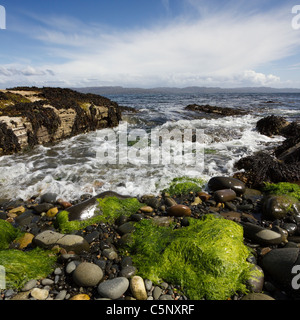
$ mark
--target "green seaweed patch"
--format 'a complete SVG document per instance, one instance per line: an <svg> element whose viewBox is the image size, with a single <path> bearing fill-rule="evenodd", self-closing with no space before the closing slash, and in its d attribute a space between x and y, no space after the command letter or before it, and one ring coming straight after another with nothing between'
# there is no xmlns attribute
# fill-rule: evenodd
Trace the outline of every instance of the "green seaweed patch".
<svg viewBox="0 0 300 320"><path fill-rule="evenodd" d="M107 222L112 223L118 218L121 216L125 216L128 217L137 212L141 207L146 206L140 202L139 202L137 198L134 198L120 199L116 197L107 197L102 199L97 199L99 203L99 208L102 213L102 217L104 218L104 222Z"/></svg>
<svg viewBox="0 0 300 320"><path fill-rule="evenodd" d="M66 210L61 212L57 215L56 222L58 227L62 233L71 233L74 231L81 230L91 225L103 222L113 223L114 221L122 215L129 216L137 212L144 204L140 203L137 198L120 199L116 197L107 197L102 199L97 199L99 209L96 215L90 219L82 220L69 221L69 214Z"/></svg>
<svg viewBox="0 0 300 320"><path fill-rule="evenodd" d="M19 229L15 228L8 222L0 219L0 250L8 249L11 242L18 238L23 234Z"/></svg>
<svg viewBox="0 0 300 320"><path fill-rule="evenodd" d="M135 225L135 230L126 248L138 269L138 273L141 277L150 279L157 284L164 281L180 286L186 295L193 300L225 300L231 297L235 292L248 293L246 282L249 278L252 265L246 260L250 254L249 249L243 244L243 230L241 226L234 222L208 214L204 219L189 219L190 226L179 229L157 226L150 220L143 220Z"/></svg>
<svg viewBox="0 0 300 320"><path fill-rule="evenodd" d="M194 193L202 191L203 185L204 187L205 182L204 180L199 178L180 177L178 178L173 179L168 188L164 189L162 192L170 194L170 196L177 196L186 195L192 192Z"/></svg>
<svg viewBox="0 0 300 320"><path fill-rule="evenodd" d="M300 200L300 186L296 184L289 183L283 182L282 182L275 184L269 183L265 183L265 185L263 191L266 193L276 195L287 195L294 198L298 199L299 202Z"/></svg>
<svg viewBox="0 0 300 320"><path fill-rule="evenodd" d="M53 252L49 251L45 251L37 247L36 249L26 252L18 250L0 250L0 265L4 266L5 270L6 282L6 287L8 288L19 289L23 287L26 282L32 279L36 279L38 280L46 277L53 272L57 258L57 257Z"/></svg>

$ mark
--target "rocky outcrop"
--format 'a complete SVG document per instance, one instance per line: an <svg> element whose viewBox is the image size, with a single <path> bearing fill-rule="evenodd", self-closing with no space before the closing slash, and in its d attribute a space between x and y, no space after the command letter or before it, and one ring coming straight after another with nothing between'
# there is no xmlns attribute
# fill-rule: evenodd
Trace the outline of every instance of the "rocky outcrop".
<svg viewBox="0 0 300 320"><path fill-rule="evenodd" d="M298 183L300 180L300 126L297 122L290 123L281 117L271 116L260 120L257 124L257 130L262 134L270 136L275 135L280 135L286 137L286 139L281 145L270 151L261 151L251 156L240 159L234 166L239 170L244 170L234 176L244 181L249 187L259 188L263 186L264 182L269 182L273 183L284 182Z"/></svg>
<svg viewBox="0 0 300 320"><path fill-rule="evenodd" d="M244 110L232 108L226 108L214 106L207 105L203 105L191 104L186 107L185 110L200 112L205 113L213 114L221 116L230 116L241 115L245 115L248 113Z"/></svg>
<svg viewBox="0 0 300 320"><path fill-rule="evenodd" d="M42 144L55 143L79 134L104 128L117 126L121 118L121 110L118 104L106 98L97 95L89 94L83 94L69 89L53 88L19 87L0 91L0 156L11 154L28 149L36 145Z"/></svg>

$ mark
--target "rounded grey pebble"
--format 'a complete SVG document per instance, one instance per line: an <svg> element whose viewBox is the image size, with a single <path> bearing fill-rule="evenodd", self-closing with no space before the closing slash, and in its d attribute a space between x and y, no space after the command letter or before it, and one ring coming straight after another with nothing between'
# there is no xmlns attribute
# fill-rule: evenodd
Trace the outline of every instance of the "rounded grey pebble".
<svg viewBox="0 0 300 320"><path fill-rule="evenodd" d="M67 295L67 291L65 290L60 291L59 293L55 298L55 300L64 300L65 299Z"/></svg>
<svg viewBox="0 0 300 320"><path fill-rule="evenodd" d="M41 283L44 287L45 286L51 285L55 282L51 279L46 279L48 278L44 279L43 279Z"/></svg>
<svg viewBox="0 0 300 320"><path fill-rule="evenodd" d="M126 267L125 267L121 270L120 275L121 277L125 277L129 279L130 278L136 274L137 270L134 266L128 266Z"/></svg>
<svg viewBox="0 0 300 320"><path fill-rule="evenodd" d="M144 282L145 282L145 286L147 291L150 291L152 287L152 281L148 279L145 279Z"/></svg>
<svg viewBox="0 0 300 320"><path fill-rule="evenodd" d="M66 267L66 272L67 274L71 274L76 268L80 263L79 261L72 261L68 263Z"/></svg>
<svg viewBox="0 0 300 320"><path fill-rule="evenodd" d="M129 286L129 281L127 278L123 277L118 277L116 278L111 280L107 280L99 284L98 288L98 292L100 296L105 298L109 298L113 300L120 298L127 290Z"/></svg>
<svg viewBox="0 0 300 320"><path fill-rule="evenodd" d="M73 273L73 279L76 284L83 287L92 287L98 285L101 280L103 277L103 272L101 268L95 264L90 263L86 262L81 262L77 267Z"/></svg>
<svg viewBox="0 0 300 320"><path fill-rule="evenodd" d="M34 288L37 284L37 280L33 279L29 281L24 285L24 287L22 289L23 292L28 291Z"/></svg>
<svg viewBox="0 0 300 320"><path fill-rule="evenodd" d="M154 300L158 300L162 293L162 289L160 287L156 286L155 287L153 291L153 296Z"/></svg>

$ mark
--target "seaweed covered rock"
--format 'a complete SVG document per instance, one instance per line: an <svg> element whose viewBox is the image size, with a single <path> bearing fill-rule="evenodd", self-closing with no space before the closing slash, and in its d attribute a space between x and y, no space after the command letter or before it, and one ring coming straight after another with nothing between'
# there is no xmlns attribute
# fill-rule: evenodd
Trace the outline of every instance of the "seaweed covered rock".
<svg viewBox="0 0 300 320"><path fill-rule="evenodd" d="M205 298L209 300L226 300L236 292L246 292L246 282L250 275L251 264L246 261L250 252L243 242L243 228L236 223L213 215L207 215L202 219L189 219L189 226L177 230L172 227L159 227L150 220L143 220L136 224L134 232L126 247L139 271L139 275L156 283L164 281L173 283L181 286L188 297L194 300Z"/></svg>
<svg viewBox="0 0 300 320"><path fill-rule="evenodd" d="M281 135L283 129L289 125L289 122L287 121L282 117L272 115L258 121L256 127L259 133L270 137L274 135Z"/></svg>
<svg viewBox="0 0 300 320"><path fill-rule="evenodd" d="M69 89L53 88L34 88L21 87L0 91L0 155L6 155L15 153L32 147L39 144L55 143L59 141L73 136L79 134L104 128L117 126L121 118L121 110L118 104L106 98L97 95L89 94L83 94Z"/></svg>
<svg viewBox="0 0 300 320"><path fill-rule="evenodd" d="M26 252L19 250L0 250L0 265L4 266L6 274L6 288L15 288L20 289L28 281L32 279L41 279L46 277L54 270L57 257L53 252L49 251L45 251L37 247L36 249Z"/></svg>
<svg viewBox="0 0 300 320"><path fill-rule="evenodd" d="M263 200L263 216L265 219L273 221L277 219L282 219L289 215L299 215L300 213L300 203L297 199L287 195L267 195Z"/></svg>
<svg viewBox="0 0 300 320"><path fill-rule="evenodd" d="M180 177L173 179L167 188L162 191L163 193L168 194L172 197L173 196L177 196L186 195L192 192L194 193L201 192L203 187L205 183L202 179L198 178Z"/></svg>
<svg viewBox="0 0 300 320"><path fill-rule="evenodd" d="M273 183L284 182L295 182L300 181L300 167L299 162L287 163L283 162L278 159L273 155L266 152L259 152L255 154L241 159L234 166L239 170L244 170L244 172L234 175L240 177L240 179L244 179L247 185L252 188L262 188L265 182Z"/></svg>
<svg viewBox="0 0 300 320"><path fill-rule="evenodd" d="M226 107L226 108L214 106L207 105L203 105L191 104L192 105L188 105L185 109L187 110L199 112L204 113L215 114L221 116L229 116L242 115L246 115L247 113L247 111L239 109L234 108L230 108Z"/></svg>

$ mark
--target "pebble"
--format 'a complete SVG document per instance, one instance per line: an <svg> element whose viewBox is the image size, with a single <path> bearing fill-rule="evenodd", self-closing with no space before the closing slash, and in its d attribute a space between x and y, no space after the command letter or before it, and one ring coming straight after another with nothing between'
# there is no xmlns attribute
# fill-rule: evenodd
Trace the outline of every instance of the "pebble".
<svg viewBox="0 0 300 320"><path fill-rule="evenodd" d="M154 300L158 300L163 291L159 286L155 286L153 292L153 296Z"/></svg>
<svg viewBox="0 0 300 320"><path fill-rule="evenodd" d="M73 279L76 284L83 287L92 287L97 286L103 277L103 272L100 267L95 264L90 263L86 262L82 262L82 263L78 265L72 274Z"/></svg>
<svg viewBox="0 0 300 320"><path fill-rule="evenodd" d="M86 294L80 294L76 295L69 299L72 300L79 300L81 301L86 300L90 300L90 297Z"/></svg>
<svg viewBox="0 0 300 320"><path fill-rule="evenodd" d="M123 277L118 277L116 278L111 280L107 280L99 284L98 288L98 292L102 297L107 298L114 300L119 299L127 290L129 286L129 281L127 278Z"/></svg>
<svg viewBox="0 0 300 320"><path fill-rule="evenodd" d="M36 299L39 300L46 300L48 298L49 292L49 291L45 289L35 288L31 291L31 296Z"/></svg>
<svg viewBox="0 0 300 320"><path fill-rule="evenodd" d="M236 197L236 192L230 189L222 189L224 190L219 190L214 192L214 197L217 202L221 202L222 203L234 200Z"/></svg>
<svg viewBox="0 0 300 320"><path fill-rule="evenodd" d="M66 235L62 234L49 230L48 230L39 234L34 238L34 242L36 245L46 249L51 249L56 245L60 247L64 248L68 251L74 251L75 253L79 253L83 251L89 251L90 246L89 245L89 244L85 239L80 236L74 235Z"/></svg>
<svg viewBox="0 0 300 320"><path fill-rule="evenodd" d="M191 216L191 210L188 206L182 205L176 205L171 207L167 210L167 214L170 216L176 217L180 217Z"/></svg>
<svg viewBox="0 0 300 320"><path fill-rule="evenodd" d="M148 295L147 294L143 278L142 278L139 276L135 276L131 278L130 283L130 288L134 298L138 300L147 300Z"/></svg>
<svg viewBox="0 0 300 320"><path fill-rule="evenodd" d="M28 291L34 288L37 284L37 280L33 279L31 280L30 280L26 283L22 289L23 293L24 292Z"/></svg>
<svg viewBox="0 0 300 320"><path fill-rule="evenodd" d="M241 181L237 179L228 177L214 177L209 180L208 184L208 188L212 191L214 191L226 189L230 189L234 191L237 195L241 195L245 193L246 189L246 188L245 184Z"/></svg>
<svg viewBox="0 0 300 320"><path fill-rule="evenodd" d="M283 239L281 234L273 231L251 223L245 223L241 222L242 225L244 230L245 237L259 244L264 245L278 245L282 243Z"/></svg>

